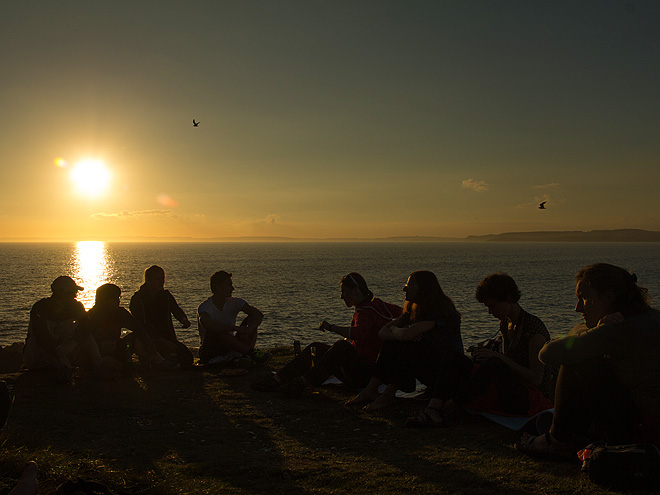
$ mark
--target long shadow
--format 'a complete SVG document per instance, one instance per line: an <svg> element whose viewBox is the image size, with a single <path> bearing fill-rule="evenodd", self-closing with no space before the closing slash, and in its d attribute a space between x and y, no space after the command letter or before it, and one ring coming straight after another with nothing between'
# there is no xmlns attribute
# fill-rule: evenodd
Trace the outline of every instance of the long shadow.
<svg viewBox="0 0 660 495"><path fill-rule="evenodd" d="M258 414L239 416L229 411L232 407L243 411L249 406L244 397L227 386L227 381L209 373L192 371L179 373L158 374L145 372L129 379L103 381L81 378L72 385L55 385L40 374L27 373L18 375L11 380L15 401L6 429L5 448L47 450L54 455L38 460L46 471L57 472L59 466L49 465L53 459L79 459L89 479L112 479L114 473L128 470L138 474L145 480L143 484L113 488L131 491L166 493L173 492L204 493L204 480L210 480L224 487L247 488L253 493L301 492L285 477L284 459ZM254 466L255 456L269 466L273 482L260 486L250 481L246 466ZM199 480L200 486L186 486L192 478ZM51 479L49 489L64 480Z"/></svg>
<svg viewBox="0 0 660 495"><path fill-rule="evenodd" d="M410 412L423 408L424 403L408 399L399 401L391 410L376 414L370 414L346 408L343 403L351 396L337 390L322 388L317 392L298 399L289 399L273 394L268 402L257 391L251 394L254 406L263 408L263 414L273 416L276 426L298 443L304 455L331 470L334 465L338 469L350 459L360 462L364 458L363 487L373 482L372 466L380 465L395 467L389 472L399 472L414 480L419 491L467 493L507 493L522 495L535 491L536 478L529 480L528 486L521 488L512 487L507 472L502 472L493 477L480 475L476 464L493 464L504 459L511 465L521 462L521 456L512 447L516 434L495 425L488 424L480 418L465 418L448 428L418 430L405 428L402 423ZM314 410L323 411L322 416L327 423L322 429L318 427L319 416ZM550 466L546 472L556 472L556 468ZM574 468L575 474L579 473L579 468Z"/></svg>

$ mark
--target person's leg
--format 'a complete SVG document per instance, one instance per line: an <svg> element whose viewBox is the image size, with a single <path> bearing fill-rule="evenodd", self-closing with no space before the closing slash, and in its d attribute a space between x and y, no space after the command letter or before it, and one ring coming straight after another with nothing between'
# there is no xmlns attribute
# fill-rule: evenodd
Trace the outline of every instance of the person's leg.
<svg viewBox="0 0 660 495"><path fill-rule="evenodd" d="M317 361L315 366L309 369L302 377L306 384L318 387L329 378L332 374L338 378L350 379L346 377L358 376L361 370L365 368L364 363L352 344L346 340L341 340L330 346L326 345L326 349ZM369 378L368 376L362 385L366 384Z"/></svg>
<svg viewBox="0 0 660 495"><path fill-rule="evenodd" d="M497 393L496 406L500 411L512 414L525 415L529 409L528 390L512 369L496 356L481 363L476 371L463 386L458 389L453 398L453 402L458 406L462 406L483 395L494 385Z"/></svg>
<svg viewBox="0 0 660 495"><path fill-rule="evenodd" d="M570 442L580 441L591 432L597 433L597 435L619 443L629 443L634 441L634 419L638 411L628 392L624 389L614 371L609 365L600 362L576 366L562 366L558 377L555 398L555 411L550 434L559 441Z"/></svg>
<svg viewBox="0 0 660 495"><path fill-rule="evenodd" d="M331 347L330 345L324 343L314 342L303 349L300 354L288 363L280 370L276 373L276 377L284 384L304 375L309 371L314 369L324 359L326 354ZM315 355L311 355L313 350Z"/></svg>
<svg viewBox="0 0 660 495"><path fill-rule="evenodd" d="M448 407L447 402L456 392L462 386L469 380L473 365L472 360L463 354L452 348L446 347L441 349L438 358L433 361L435 372L431 393L432 397L424 410L417 414L409 417L406 424L411 427L430 426L437 426L443 424L448 414L452 416L455 410L451 403Z"/></svg>
<svg viewBox="0 0 660 495"><path fill-rule="evenodd" d="M36 495L38 492L38 482L37 477L38 467L35 461L30 461L27 465L18 483L9 493L9 495Z"/></svg>

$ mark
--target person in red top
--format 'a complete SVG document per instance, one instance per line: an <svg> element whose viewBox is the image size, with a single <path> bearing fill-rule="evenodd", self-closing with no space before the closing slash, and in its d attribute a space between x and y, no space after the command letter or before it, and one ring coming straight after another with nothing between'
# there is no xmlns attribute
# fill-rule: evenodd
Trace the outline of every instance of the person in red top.
<svg viewBox="0 0 660 495"><path fill-rule="evenodd" d="M252 385L255 390L267 392L279 391L290 397L299 397L308 386L319 386L333 375L347 385L356 388L361 388L367 383L372 373L372 369L379 354L382 343L377 333L385 324L401 315L401 308L374 297L363 277L354 271L341 278L340 282L341 298L348 307L356 307L350 326L333 325L325 320L318 324L320 330L333 332L344 338L331 345L318 342L311 343L295 358L279 371Z"/></svg>

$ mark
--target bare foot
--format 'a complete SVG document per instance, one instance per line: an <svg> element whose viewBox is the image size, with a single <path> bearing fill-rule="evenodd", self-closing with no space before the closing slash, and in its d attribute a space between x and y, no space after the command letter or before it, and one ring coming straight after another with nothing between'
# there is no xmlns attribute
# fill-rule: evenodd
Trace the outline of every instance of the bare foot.
<svg viewBox="0 0 660 495"><path fill-rule="evenodd" d="M17 485L9 493L9 495L36 495L38 491L37 473L38 469L36 462L30 461L27 465Z"/></svg>
<svg viewBox="0 0 660 495"><path fill-rule="evenodd" d="M394 402L394 397L384 393L379 396L372 402L363 407L363 410L367 412L371 412L380 410L384 409L390 405Z"/></svg>
<svg viewBox="0 0 660 495"><path fill-rule="evenodd" d="M357 396L349 400L345 404L345 406L350 407L358 407L363 406L370 403L379 397L377 392L375 393L368 391L365 389L360 392Z"/></svg>

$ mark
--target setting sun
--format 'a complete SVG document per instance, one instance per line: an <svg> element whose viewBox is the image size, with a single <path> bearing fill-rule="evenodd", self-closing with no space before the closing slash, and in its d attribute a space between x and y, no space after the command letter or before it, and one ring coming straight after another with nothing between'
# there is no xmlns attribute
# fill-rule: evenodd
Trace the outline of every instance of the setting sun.
<svg viewBox="0 0 660 495"><path fill-rule="evenodd" d="M74 183L79 194L92 198L103 195L109 187L111 180L111 174L102 161L95 159L84 159L75 165L71 172L71 178Z"/></svg>

